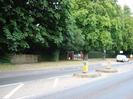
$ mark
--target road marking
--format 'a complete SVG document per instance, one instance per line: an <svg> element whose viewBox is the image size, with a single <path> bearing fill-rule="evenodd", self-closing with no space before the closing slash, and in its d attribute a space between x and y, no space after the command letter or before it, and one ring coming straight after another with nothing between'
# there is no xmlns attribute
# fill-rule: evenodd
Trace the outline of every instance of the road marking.
<svg viewBox="0 0 133 99"><path fill-rule="evenodd" d="M12 86L22 84L21 82L17 83L9 84L4 85L0 85L0 89L1 87L5 87Z"/></svg>
<svg viewBox="0 0 133 99"><path fill-rule="evenodd" d="M37 93L37 94L26 96L20 97L15 99L33 99L31 98L35 99L36 96L40 96L45 94L43 93Z"/></svg>
<svg viewBox="0 0 133 99"><path fill-rule="evenodd" d="M25 84L22 83L19 85L8 94L7 95L2 98L4 99L8 99L19 89Z"/></svg>
<svg viewBox="0 0 133 99"><path fill-rule="evenodd" d="M73 76L71 75L73 74L69 75L57 76L48 78L46 79L50 80L58 78L62 78L65 77L65 78Z"/></svg>
<svg viewBox="0 0 133 99"><path fill-rule="evenodd" d="M58 82L59 82L59 78L56 78L54 81L53 88L55 88L56 87Z"/></svg>

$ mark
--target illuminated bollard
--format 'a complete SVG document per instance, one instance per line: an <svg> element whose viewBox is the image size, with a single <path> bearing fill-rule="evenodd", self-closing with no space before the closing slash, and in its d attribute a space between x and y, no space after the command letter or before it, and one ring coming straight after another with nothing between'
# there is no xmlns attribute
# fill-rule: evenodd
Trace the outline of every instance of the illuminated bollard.
<svg viewBox="0 0 133 99"><path fill-rule="evenodd" d="M83 63L82 69L82 73L87 73L89 69L88 64L87 60L86 62L85 60Z"/></svg>

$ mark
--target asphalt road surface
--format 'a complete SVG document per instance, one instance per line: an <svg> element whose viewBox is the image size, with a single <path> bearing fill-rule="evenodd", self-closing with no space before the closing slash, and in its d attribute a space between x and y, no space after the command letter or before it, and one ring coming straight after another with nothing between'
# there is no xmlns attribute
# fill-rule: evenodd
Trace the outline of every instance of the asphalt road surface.
<svg viewBox="0 0 133 99"><path fill-rule="evenodd" d="M1 73L0 74L0 85L10 84L15 83L29 81L41 79L45 79L50 77L54 77L68 74L72 74L74 73L81 72L81 66L79 65L80 66L69 67L58 69L60 68L56 69L51 69L39 70L25 71L19 72L21 71L17 72ZM89 69L91 70L89 71L95 70L92 68L96 67L100 67L103 65L99 64L93 64L95 65L91 65Z"/></svg>
<svg viewBox="0 0 133 99"><path fill-rule="evenodd" d="M21 71L17 72L1 73L0 74L0 85L2 85L16 83L35 80L41 79L45 79L50 77L54 77L68 74L72 74L74 73L81 72L81 65L77 66L72 67L74 66L71 67L58 69L51 69L39 70L25 71L19 72ZM104 65L101 65L104 63L99 63L95 64L89 66L89 71L94 71L94 68L100 68ZM131 64L133 63L133 61L131 61L127 63L114 63L111 65L115 67L116 65L117 67L120 66L124 65Z"/></svg>
<svg viewBox="0 0 133 99"><path fill-rule="evenodd" d="M51 94L47 96L43 96L43 95L30 98L31 99L133 99L133 71L129 71L131 72L128 72L121 74L106 78L107 79L103 79L99 81L89 84L84 85L74 88L66 90L52 94Z"/></svg>
<svg viewBox="0 0 133 99"><path fill-rule="evenodd" d="M55 88L55 90L54 92L48 91L47 87L48 88L51 88L52 85L54 89L54 86L57 86L57 83L62 85L62 81L62 79L56 76L62 76L67 74L71 75L70 74L78 72L81 72L81 66L77 66L69 68L56 69L52 69L32 71L27 71L7 73L0 73L0 97L3 99L4 99L8 97L11 97L7 99L17 99L16 97L20 97L19 99L133 99L133 94L132 96L133 88L133 72L132 68L133 62L131 61L132 62L122 63L113 63L112 66L117 67L123 68L123 66L126 70L127 66L129 71L119 74L119 73L112 76L106 77L92 83L88 83L75 87L71 87L67 89L59 90L61 91L56 91L56 90L62 88ZM94 68L100 68L104 65L102 63L98 63L98 64L91 65L89 69L93 72ZM39 79L43 79L47 81L46 82L42 80ZM66 78L62 78L66 81L67 81ZM38 92L41 93L41 94L36 93ZM68 82L71 82L72 78L71 80ZM57 78L54 78L52 77L56 77ZM52 78L51 77L53 78L51 79L48 78ZM67 83L65 82L63 82L63 83ZM74 83L73 81L72 85ZM48 84L48 86L44 86L47 85ZM24 97L26 98L21 98ZM47 82L48 79L48 83ZM34 92L33 90L34 88Z"/></svg>

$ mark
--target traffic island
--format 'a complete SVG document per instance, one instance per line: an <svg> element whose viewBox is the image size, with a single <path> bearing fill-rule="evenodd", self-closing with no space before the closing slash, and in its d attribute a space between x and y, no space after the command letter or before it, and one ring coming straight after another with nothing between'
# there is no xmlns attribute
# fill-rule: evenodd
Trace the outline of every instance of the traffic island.
<svg viewBox="0 0 133 99"><path fill-rule="evenodd" d="M77 73L73 74L74 77L87 78L95 78L101 76L101 74L96 72L94 73Z"/></svg>
<svg viewBox="0 0 133 99"><path fill-rule="evenodd" d="M82 70L81 68L82 72L81 73L77 73L73 74L74 77L87 78L93 78L101 76L101 74L96 72L89 72L89 68L88 63L89 62L85 61L83 63Z"/></svg>
<svg viewBox="0 0 133 99"><path fill-rule="evenodd" d="M118 70L112 67L106 67L102 68L96 69L97 72L110 73L114 73L118 72Z"/></svg>
<svg viewBox="0 0 133 99"><path fill-rule="evenodd" d="M119 71L115 68L113 67L112 66L111 61L108 61L108 63L106 67L101 68L97 68L96 70L97 72L110 73L115 73Z"/></svg>

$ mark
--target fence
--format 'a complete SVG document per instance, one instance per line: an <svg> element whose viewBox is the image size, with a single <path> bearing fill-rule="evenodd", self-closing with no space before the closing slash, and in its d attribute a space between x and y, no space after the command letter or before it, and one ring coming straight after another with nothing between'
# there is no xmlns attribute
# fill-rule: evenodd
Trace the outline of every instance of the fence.
<svg viewBox="0 0 133 99"><path fill-rule="evenodd" d="M16 64L29 63L34 63L38 62L38 56L36 55L29 55L21 54L19 55L15 55L11 56L11 63Z"/></svg>

